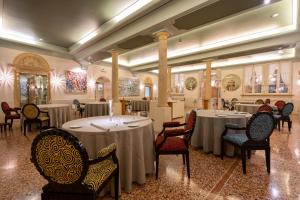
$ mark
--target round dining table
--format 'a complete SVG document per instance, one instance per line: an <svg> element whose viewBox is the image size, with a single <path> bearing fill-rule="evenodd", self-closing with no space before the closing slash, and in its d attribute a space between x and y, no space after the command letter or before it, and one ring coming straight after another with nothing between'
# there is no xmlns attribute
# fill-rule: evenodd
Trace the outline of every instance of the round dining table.
<svg viewBox="0 0 300 200"><path fill-rule="evenodd" d="M53 127L61 128L64 123L71 120L71 116L70 114L71 110L71 106L68 104L43 104L39 105L36 106L38 106L40 110L44 110L48 111L50 119L50 126L55 126Z"/></svg>
<svg viewBox="0 0 300 200"><path fill-rule="evenodd" d="M235 107L234 107L236 111L245 112L247 112L253 114L257 112L260 106L262 106L262 104L235 104Z"/></svg>
<svg viewBox="0 0 300 200"><path fill-rule="evenodd" d="M123 116L102 116L78 119L65 123L62 128L73 134L82 142L88 153L90 158L95 158L98 151L112 143L117 143L117 149L116 153L119 161L120 179L120 183L126 192L130 192L132 188L132 183L135 182L139 184L144 184L146 181L146 174L150 174L154 172L154 146L153 148L154 135L152 123L151 119L139 116L121 115ZM110 187L113 188L113 183Z"/></svg>
<svg viewBox="0 0 300 200"><path fill-rule="evenodd" d="M85 104L85 117L87 117L102 116L109 115L109 103L105 102L88 102L86 103Z"/></svg>
<svg viewBox="0 0 300 200"><path fill-rule="evenodd" d="M197 115L196 122L193 134L191 140L191 144L193 147L202 148L204 152L208 153L212 153L216 155L220 155L221 149L221 137L223 132L225 128L225 123L232 123L237 124L241 127L245 127L247 122L252 115L248 113L244 112L240 112L219 110L197 110ZM225 149L225 153L229 156L233 156L235 152L234 146L226 143ZM228 133L228 135L236 131L230 130Z"/></svg>

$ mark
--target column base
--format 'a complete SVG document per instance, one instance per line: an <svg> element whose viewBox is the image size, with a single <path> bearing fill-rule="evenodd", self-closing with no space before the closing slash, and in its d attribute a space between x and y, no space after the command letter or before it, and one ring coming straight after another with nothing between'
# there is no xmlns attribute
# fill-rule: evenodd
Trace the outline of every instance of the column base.
<svg viewBox="0 0 300 200"><path fill-rule="evenodd" d="M151 117L154 121L153 122L154 131L156 132L160 132L162 130L164 121L165 122L169 122L172 121L171 111L171 107L159 107L157 106L157 102L152 102L150 105L150 119Z"/></svg>

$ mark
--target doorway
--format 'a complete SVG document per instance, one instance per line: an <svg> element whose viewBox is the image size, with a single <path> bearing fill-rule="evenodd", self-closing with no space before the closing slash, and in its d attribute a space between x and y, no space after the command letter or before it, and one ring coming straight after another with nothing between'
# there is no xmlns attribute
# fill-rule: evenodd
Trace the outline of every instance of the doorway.
<svg viewBox="0 0 300 200"><path fill-rule="evenodd" d="M103 98L109 100L107 99L111 99L111 87L110 80L108 78L104 77L99 77L96 81L95 98L96 100L100 100L100 98Z"/></svg>
<svg viewBox="0 0 300 200"><path fill-rule="evenodd" d="M152 95L152 87L150 86L145 86L144 89L144 97L148 98L146 99L151 99Z"/></svg>

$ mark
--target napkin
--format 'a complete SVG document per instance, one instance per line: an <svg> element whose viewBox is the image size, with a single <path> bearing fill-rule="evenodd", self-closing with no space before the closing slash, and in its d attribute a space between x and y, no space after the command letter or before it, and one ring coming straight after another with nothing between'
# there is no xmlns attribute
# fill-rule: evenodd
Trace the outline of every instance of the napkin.
<svg viewBox="0 0 300 200"><path fill-rule="evenodd" d="M93 123L90 124L90 125L95 127L101 130L109 132L111 130L106 128L105 128L99 125L97 125Z"/></svg>
<svg viewBox="0 0 300 200"><path fill-rule="evenodd" d="M129 124L143 121L148 120L150 119L148 118L144 118L146 119L139 119L125 122L122 123L124 124Z"/></svg>

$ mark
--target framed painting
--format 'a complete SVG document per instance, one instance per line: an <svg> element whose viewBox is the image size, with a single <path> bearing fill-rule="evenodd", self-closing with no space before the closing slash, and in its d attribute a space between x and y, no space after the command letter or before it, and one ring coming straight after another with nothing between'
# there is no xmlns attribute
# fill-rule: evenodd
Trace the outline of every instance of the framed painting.
<svg viewBox="0 0 300 200"><path fill-rule="evenodd" d="M65 72L66 80L66 93L69 94L80 94L87 93L87 74L85 71L75 72L71 71L67 71Z"/></svg>
<svg viewBox="0 0 300 200"><path fill-rule="evenodd" d="M223 89L227 90L228 91L233 91L237 90L240 86L241 82L241 80L239 76L234 74L229 74L224 77L222 81L222 85Z"/></svg>

